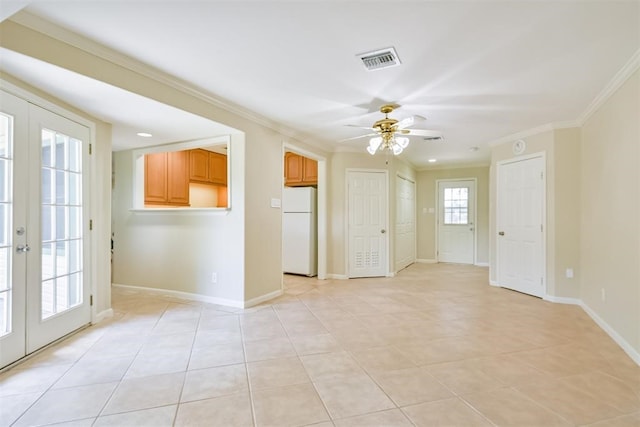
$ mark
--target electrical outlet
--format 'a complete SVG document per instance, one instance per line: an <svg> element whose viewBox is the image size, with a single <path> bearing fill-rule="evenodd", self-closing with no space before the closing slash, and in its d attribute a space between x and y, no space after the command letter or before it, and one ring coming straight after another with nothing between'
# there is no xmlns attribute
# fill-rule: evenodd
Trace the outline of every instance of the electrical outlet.
<svg viewBox="0 0 640 427"><path fill-rule="evenodd" d="M216 282L217 284L217 273L215 272L213 272L211 276L211 283L215 284Z"/></svg>
<svg viewBox="0 0 640 427"><path fill-rule="evenodd" d="M567 268L566 271L566 278L572 278L574 277L574 273L572 268Z"/></svg>
<svg viewBox="0 0 640 427"><path fill-rule="evenodd" d="M601 288L601 298L602 302L606 302L606 293L604 288Z"/></svg>

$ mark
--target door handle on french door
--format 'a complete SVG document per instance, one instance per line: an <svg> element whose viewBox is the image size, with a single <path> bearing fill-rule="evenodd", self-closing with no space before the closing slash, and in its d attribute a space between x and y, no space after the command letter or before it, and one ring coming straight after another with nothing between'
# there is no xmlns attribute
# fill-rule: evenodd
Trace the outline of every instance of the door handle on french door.
<svg viewBox="0 0 640 427"><path fill-rule="evenodd" d="M505 235L504 231L500 231L498 234L501 236L504 236Z"/></svg>
<svg viewBox="0 0 640 427"><path fill-rule="evenodd" d="M386 233L386 230L385 229L381 229L380 231L382 234Z"/></svg>
<svg viewBox="0 0 640 427"><path fill-rule="evenodd" d="M16 252L21 253L26 253L30 251L32 249L28 246L30 245L18 245L16 248Z"/></svg>

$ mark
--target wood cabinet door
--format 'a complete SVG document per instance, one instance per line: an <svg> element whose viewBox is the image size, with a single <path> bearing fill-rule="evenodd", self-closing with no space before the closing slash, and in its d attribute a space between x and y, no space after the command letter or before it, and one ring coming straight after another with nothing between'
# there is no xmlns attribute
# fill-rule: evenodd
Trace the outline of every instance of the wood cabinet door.
<svg viewBox="0 0 640 427"><path fill-rule="evenodd" d="M317 184L318 178L318 172L317 161L315 160L304 157L303 160L303 182L306 184L313 185Z"/></svg>
<svg viewBox="0 0 640 427"><path fill-rule="evenodd" d="M190 162L189 151L185 150L186 151L168 152L167 168L169 172L168 175L167 194L168 192L167 203L175 205L189 205L189 170Z"/></svg>
<svg viewBox="0 0 640 427"><path fill-rule="evenodd" d="M194 149L189 151L189 159L190 163L189 172L189 179L192 181L205 182L209 182L209 152L205 150L201 149Z"/></svg>
<svg viewBox="0 0 640 427"><path fill-rule="evenodd" d="M227 184L227 155L211 152L209 152L209 179L211 183L225 185Z"/></svg>
<svg viewBox="0 0 640 427"><path fill-rule="evenodd" d="M167 187L167 153L145 154L145 204L166 203L168 194Z"/></svg>
<svg viewBox="0 0 640 427"><path fill-rule="evenodd" d="M285 185L300 185L303 180L303 158L299 155L288 151L285 155L284 170L285 168Z"/></svg>

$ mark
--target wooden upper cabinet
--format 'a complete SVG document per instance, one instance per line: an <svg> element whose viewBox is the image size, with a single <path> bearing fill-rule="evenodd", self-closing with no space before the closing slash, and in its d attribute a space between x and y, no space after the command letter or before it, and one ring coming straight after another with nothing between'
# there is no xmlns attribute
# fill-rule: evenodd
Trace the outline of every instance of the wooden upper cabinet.
<svg viewBox="0 0 640 427"><path fill-rule="evenodd" d="M177 152L170 152L149 154L145 155L145 204L186 206L189 205L189 151L179 151Z"/></svg>
<svg viewBox="0 0 640 427"><path fill-rule="evenodd" d="M318 165L316 160L311 159L304 157L303 160L303 182L312 183L317 186L318 176Z"/></svg>
<svg viewBox="0 0 640 427"><path fill-rule="evenodd" d="M284 165L285 173L285 185L291 186L296 185L301 185L303 178L303 165L302 156L295 154L296 153L287 152L285 155Z"/></svg>
<svg viewBox="0 0 640 427"><path fill-rule="evenodd" d="M302 156L291 152L286 152L284 161L285 177L285 186L310 186L317 185L317 161Z"/></svg>
<svg viewBox="0 0 640 427"><path fill-rule="evenodd" d="M189 179L192 181L205 182L209 182L209 152L205 150L201 149L194 149L189 151L190 162L189 173Z"/></svg>
<svg viewBox="0 0 640 427"><path fill-rule="evenodd" d="M223 185L227 185L227 155L211 152L209 152L209 178L211 183Z"/></svg>
<svg viewBox="0 0 640 427"><path fill-rule="evenodd" d="M168 152L168 183L167 187L168 193L168 203L174 205L189 205L189 172L190 160L188 151Z"/></svg>
<svg viewBox="0 0 640 427"><path fill-rule="evenodd" d="M213 184L227 185L227 155L212 152L202 149L189 150L189 159L190 163L189 178L190 181Z"/></svg>
<svg viewBox="0 0 640 427"><path fill-rule="evenodd" d="M146 204L162 204L167 203L167 153L155 153L145 155L145 195L144 199Z"/></svg>

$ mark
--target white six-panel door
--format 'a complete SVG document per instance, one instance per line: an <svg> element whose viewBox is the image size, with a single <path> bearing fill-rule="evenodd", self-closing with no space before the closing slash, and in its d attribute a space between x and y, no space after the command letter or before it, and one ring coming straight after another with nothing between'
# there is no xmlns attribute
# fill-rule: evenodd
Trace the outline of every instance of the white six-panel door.
<svg viewBox="0 0 640 427"><path fill-rule="evenodd" d="M387 194L386 183L387 175L382 172L363 172L349 171L347 175L348 195L348 275L352 278L385 276L388 270L387 251Z"/></svg>
<svg viewBox="0 0 640 427"><path fill-rule="evenodd" d="M543 238L544 180L544 157L535 157L529 159L507 163L499 164L497 175L497 259L498 285L541 298L545 293L544 282Z"/></svg>
<svg viewBox="0 0 640 427"><path fill-rule="evenodd" d="M2 233L0 245L0 358L0 368L89 323L90 319L89 273L88 164L89 131L86 127L36 106L0 90L0 160Z"/></svg>

